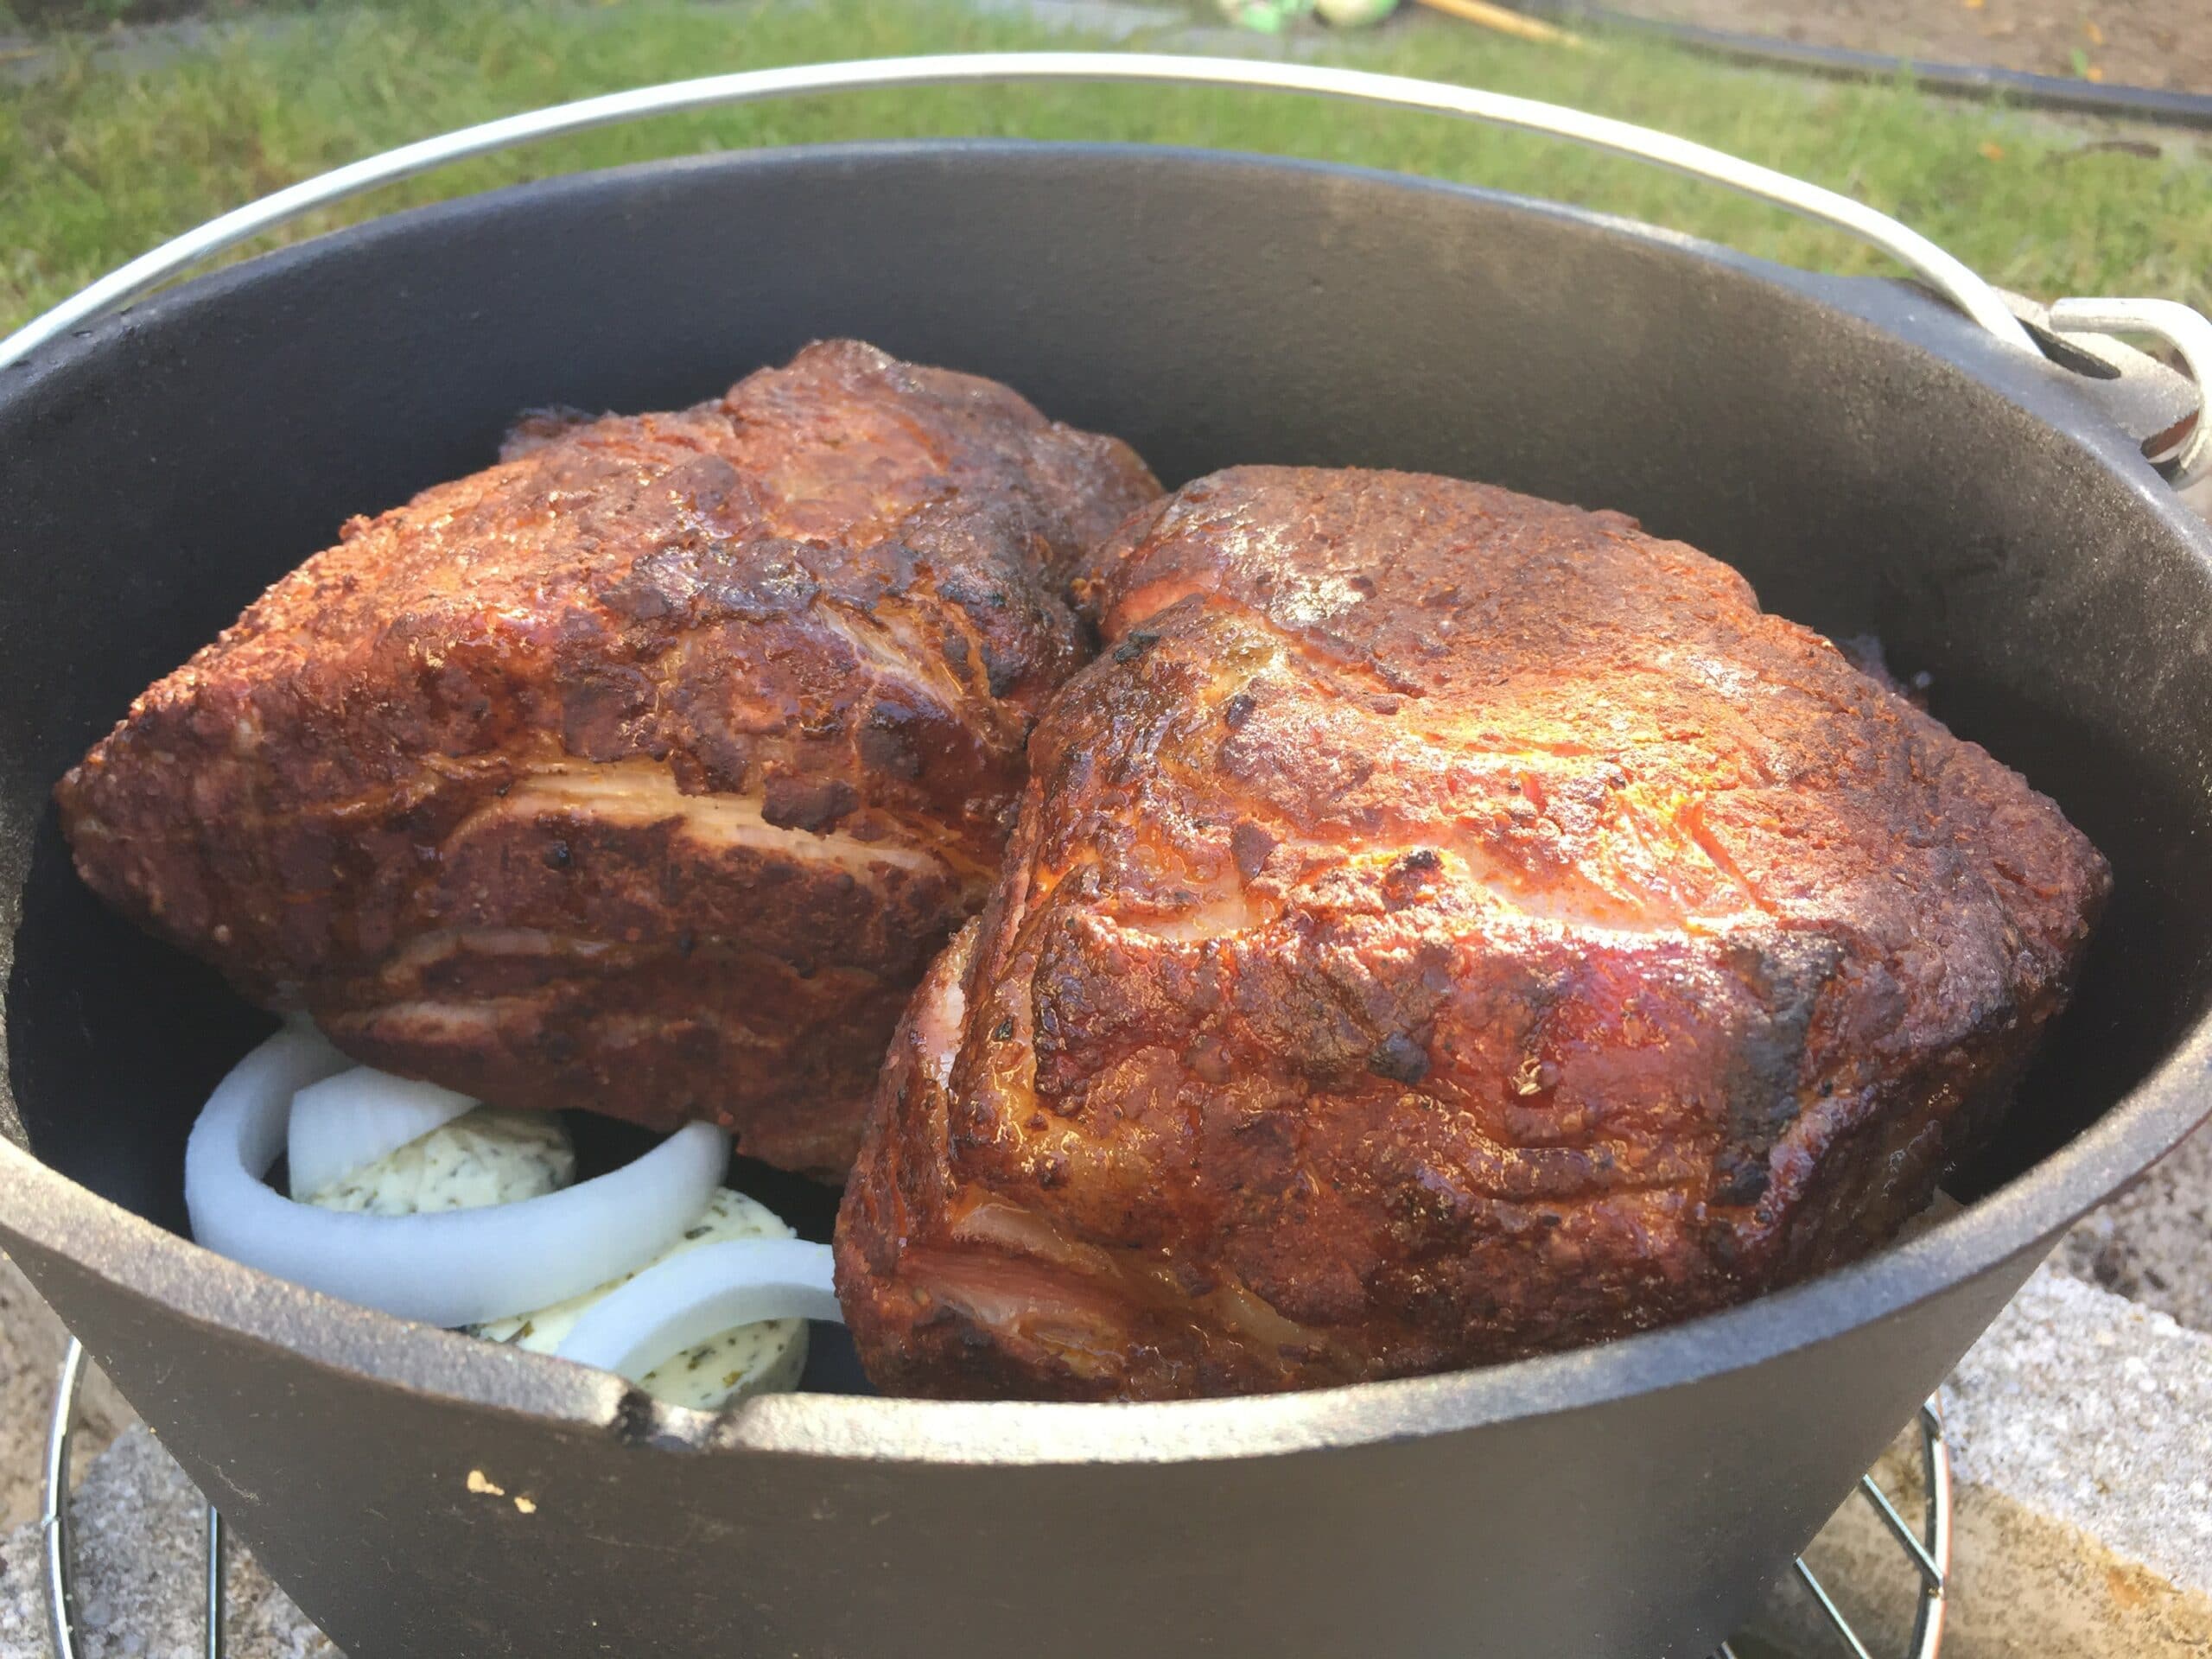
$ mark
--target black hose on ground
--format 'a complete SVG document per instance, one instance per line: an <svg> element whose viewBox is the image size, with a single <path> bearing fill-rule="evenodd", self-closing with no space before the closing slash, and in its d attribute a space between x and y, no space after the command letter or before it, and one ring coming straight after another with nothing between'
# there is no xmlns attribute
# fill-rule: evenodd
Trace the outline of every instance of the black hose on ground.
<svg viewBox="0 0 2212 1659"><path fill-rule="evenodd" d="M1920 62L1906 58L1655 19L1576 3L1530 3L1524 0L1522 9L1549 16L1654 36L1703 54L1738 61L1850 79L1893 79L1903 74L1929 91L2039 108L2212 130L2212 95L2124 85L2110 85L1984 66Z"/></svg>

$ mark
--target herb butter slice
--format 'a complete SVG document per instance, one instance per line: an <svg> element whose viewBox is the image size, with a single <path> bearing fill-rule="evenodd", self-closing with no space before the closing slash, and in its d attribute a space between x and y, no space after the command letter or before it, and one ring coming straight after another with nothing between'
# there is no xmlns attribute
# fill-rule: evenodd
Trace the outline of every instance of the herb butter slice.
<svg viewBox="0 0 2212 1659"><path fill-rule="evenodd" d="M736 1327L668 1360L642 1380L641 1386L658 1400L711 1411L741 1395L796 1388L806 1356L806 1321L783 1319ZM740 1239L794 1237L793 1230L765 1206L728 1188L718 1191L705 1213L651 1266L705 1243ZM588 1306L637 1275L634 1272L535 1313L474 1326L473 1334L541 1352L553 1352Z"/></svg>
<svg viewBox="0 0 2212 1659"><path fill-rule="evenodd" d="M304 1202L327 1210L399 1216L479 1208L541 1197L572 1184L575 1158L567 1134L557 1118L543 1114L504 1111L480 1106L309 1196Z"/></svg>

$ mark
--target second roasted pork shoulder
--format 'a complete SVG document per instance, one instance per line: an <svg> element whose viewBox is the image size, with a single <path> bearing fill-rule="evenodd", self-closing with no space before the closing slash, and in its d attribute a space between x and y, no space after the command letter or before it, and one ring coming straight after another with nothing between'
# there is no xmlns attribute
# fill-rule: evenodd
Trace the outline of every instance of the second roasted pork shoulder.
<svg viewBox="0 0 2212 1659"><path fill-rule="evenodd" d="M988 909L936 965L900 1031L839 1226L839 1290L871 1377L888 1391L954 1396L1173 1397L1332 1384L1499 1360L1664 1325L1799 1279L1868 1249L1929 1202L1942 1166L1987 1129L2069 984L2109 881L2104 861L2046 798L1802 627L1764 613L1733 570L1623 519L1430 476L1249 468L1199 481L1140 516L1108 549L1093 585L1107 647L1040 724L1007 870Z"/></svg>
<svg viewBox="0 0 2212 1659"><path fill-rule="evenodd" d="M841 1174L893 1024L932 954L986 894L1004 842L1033 720L1081 657L1058 572L1158 489L1124 445L1050 423L1006 387L841 342L818 346L686 411L525 428L501 464L366 521L276 585L212 645L149 690L57 791L79 868L96 891L151 928L213 962L257 1001L308 1012L359 1058L518 1108L585 1107L664 1127L703 1116L734 1128L742 1151L787 1166Z"/></svg>

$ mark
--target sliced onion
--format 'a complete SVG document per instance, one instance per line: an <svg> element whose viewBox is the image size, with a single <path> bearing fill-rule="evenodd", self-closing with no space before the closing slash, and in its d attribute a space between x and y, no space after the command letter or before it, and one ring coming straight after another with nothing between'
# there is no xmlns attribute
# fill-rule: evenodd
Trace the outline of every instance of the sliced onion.
<svg viewBox="0 0 2212 1659"><path fill-rule="evenodd" d="M556 1350L557 1356L639 1380L670 1358L734 1327L767 1320L793 1318L842 1322L842 1316L833 1287L833 1253L830 1246L792 1239L728 1240L690 1249L642 1273L588 1308Z"/></svg>
<svg viewBox="0 0 2212 1659"><path fill-rule="evenodd" d="M186 1157L186 1197L194 1237L207 1248L293 1282L405 1318L450 1327L511 1316L564 1300L652 1261L703 1211L720 1180L728 1157L725 1132L707 1124L691 1124L624 1168L567 1189L506 1205L401 1217L329 1211L293 1202L268 1187L262 1179L283 1143L292 1096L346 1064L321 1038L286 1030L249 1054L218 1086L191 1132Z"/></svg>
<svg viewBox="0 0 2212 1659"><path fill-rule="evenodd" d="M287 1154L290 1196L305 1199L470 1110L477 1103L467 1095L424 1082L404 1078L365 1066L359 1066L300 1090L293 1099L289 1123Z"/></svg>

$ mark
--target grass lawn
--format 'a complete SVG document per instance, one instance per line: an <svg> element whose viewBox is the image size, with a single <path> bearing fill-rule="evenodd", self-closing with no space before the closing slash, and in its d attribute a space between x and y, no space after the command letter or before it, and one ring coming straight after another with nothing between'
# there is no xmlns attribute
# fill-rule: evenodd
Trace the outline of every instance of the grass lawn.
<svg viewBox="0 0 2212 1659"><path fill-rule="evenodd" d="M0 91L0 327L11 326L166 236L281 185L412 137L588 93L728 69L834 58L1087 44L1078 37L931 0L817 0L814 4L520 3L416 0L398 5L332 4L268 30L234 30L149 69L120 69L64 41L60 72ZM1333 60L1548 99L1667 129L1855 194L1917 226L1999 283L2037 294L2154 293L2212 308L2212 157L2201 137L2163 133L2155 157L2108 144L2088 130L1926 99L1910 88L1805 83L1713 64L1655 44L1607 39L1580 53L1528 45L1427 17L1329 44ZM709 149L855 137L975 133L1200 143L1332 158L1488 184L1599 207L1719 238L1770 257L1840 270L1882 270L1881 259L1841 236L1715 189L1556 143L1451 122L1279 97L1167 90L1058 86L868 95L658 121L467 165L354 205L358 213L556 171Z"/></svg>

